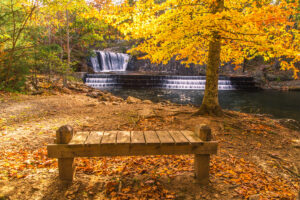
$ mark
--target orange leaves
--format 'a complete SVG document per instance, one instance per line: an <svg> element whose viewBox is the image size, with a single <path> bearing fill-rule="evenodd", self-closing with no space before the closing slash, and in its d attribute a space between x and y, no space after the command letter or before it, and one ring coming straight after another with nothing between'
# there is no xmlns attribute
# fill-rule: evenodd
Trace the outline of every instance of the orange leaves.
<svg viewBox="0 0 300 200"><path fill-rule="evenodd" d="M174 199L178 197L174 192L167 190L162 182L166 177L171 180L176 176L186 172L190 172L184 176L191 176L193 169L193 156L148 156L144 157L136 157L92 158L87 159L83 158L76 159L77 170L83 173L90 174L95 174L108 179L104 183L102 188L90 186L90 185L85 188L86 195L93 196L96 191L92 191L93 189L102 190L106 198L117 199ZM234 190L238 198L247 198L251 195L260 194L262 199L282 198L291 199L295 196L293 192L299 190L299 185L294 182L285 180L277 176L273 176L255 164L243 158L239 158L231 155L224 150L221 156L212 157L210 169L212 184L225 184L235 188ZM48 169L57 167L56 160L47 159L45 148L34 151L29 151L23 150L19 152L1 152L0 169L0 179L23 178L40 168ZM79 185L74 184L72 189L65 194L66 198L75 198Z"/></svg>
<svg viewBox="0 0 300 200"><path fill-rule="evenodd" d="M105 193L108 198L125 199L175 199L175 194L165 189L163 184L160 183L159 178L162 177L172 177L185 171L192 171L193 161L190 156L147 156L145 157L115 157L86 159L78 158L76 163L77 167L77 170L89 174L91 173L103 176L108 176L113 178L107 182L104 187Z"/></svg>
<svg viewBox="0 0 300 200"><path fill-rule="evenodd" d="M56 160L52 159L48 159L46 153L46 149L44 148L32 152L25 149L18 151L20 152L2 151L0 154L0 179L21 178L26 177L29 173L30 170L34 170L40 168L50 168L57 167L57 165Z"/></svg>
<svg viewBox="0 0 300 200"><path fill-rule="evenodd" d="M251 124L247 125L249 126L249 131L250 129L251 133L262 134L266 134L273 133L273 129L270 127L265 125L259 124Z"/></svg>
<svg viewBox="0 0 300 200"><path fill-rule="evenodd" d="M164 188L163 184L160 183L161 178L166 176L171 178L186 171L193 172L193 161L192 156L148 156L146 157L129 157L101 158L89 159L89 163L85 160L80 160L77 163L78 166L92 166L94 171L90 171L89 168L79 168L80 171L87 173L93 173L115 177L105 184L105 193L108 198L124 199L128 198L151 199L149 198L158 199L166 198L173 199L177 196ZM211 179L216 181L216 184L220 184L220 180L234 188L234 190L240 199L242 197L247 198L251 195L260 194L262 198L266 199L277 198L293 199L295 190L296 192L300 186L293 182L289 182L277 176L273 176L253 163L243 158L237 158L225 152L222 156L212 157L211 170Z"/></svg>
<svg viewBox="0 0 300 200"><path fill-rule="evenodd" d="M212 160L213 165L211 166L211 170L212 174L218 177L222 177L225 183L233 185L236 187L235 192L243 197L247 198L252 195L260 194L262 198L267 199L278 198L282 198L291 199L295 196L293 191L298 191L299 187L290 182L288 182L279 177L274 177L270 174L251 162L247 161L242 158L239 159L235 157L231 156L229 158L217 157Z"/></svg>
<svg viewBox="0 0 300 200"><path fill-rule="evenodd" d="M110 181L112 182L108 182L105 187L106 196L107 195L116 196L116 191L118 190L119 182L114 182Z"/></svg>

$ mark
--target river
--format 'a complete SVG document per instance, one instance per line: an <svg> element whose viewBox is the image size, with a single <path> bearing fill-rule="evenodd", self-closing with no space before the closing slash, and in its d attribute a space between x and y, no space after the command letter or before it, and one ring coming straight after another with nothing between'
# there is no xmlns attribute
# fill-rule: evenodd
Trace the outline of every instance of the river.
<svg viewBox="0 0 300 200"><path fill-rule="evenodd" d="M300 121L300 92L293 91L285 92L272 90L258 91L219 91L219 98L220 104L223 109L227 109L249 113L271 114L276 118L285 118L294 119ZM162 100L169 100L172 102L180 104L191 104L199 106L201 104L204 92L203 90L183 90L147 89L111 89L109 91L118 96L125 98L129 96L133 96L142 99L149 99L154 102L158 102Z"/></svg>

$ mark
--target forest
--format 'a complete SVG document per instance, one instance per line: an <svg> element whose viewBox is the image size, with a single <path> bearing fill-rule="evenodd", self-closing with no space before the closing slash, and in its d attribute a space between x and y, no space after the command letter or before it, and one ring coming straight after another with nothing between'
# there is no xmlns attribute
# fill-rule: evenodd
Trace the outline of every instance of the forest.
<svg viewBox="0 0 300 200"><path fill-rule="evenodd" d="M0 200L17 199L226 199L300 199L300 46L299 21L300 1L294 0L74 0L1 0L0 5Z"/></svg>

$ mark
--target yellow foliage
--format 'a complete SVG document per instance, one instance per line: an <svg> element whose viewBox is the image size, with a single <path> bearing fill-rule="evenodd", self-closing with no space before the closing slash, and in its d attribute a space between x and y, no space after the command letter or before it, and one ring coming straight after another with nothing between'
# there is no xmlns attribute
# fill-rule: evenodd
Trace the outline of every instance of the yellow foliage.
<svg viewBox="0 0 300 200"><path fill-rule="evenodd" d="M233 63L239 65L244 61L244 57L250 59L260 54L267 61L273 58L288 59L293 60L288 63L282 61L282 69L288 70L293 69L295 79L299 70L295 67L295 63L300 61L299 44L299 29L293 28L294 24L291 17L297 14L297 7L299 7L299 1L295 1L291 4L286 0L281 1L276 4L269 0L224 0L224 10L212 14L211 9L216 1L208 0L167 0L161 3L157 3L157 0L144 0L133 2L126 1L121 4L110 4L97 15L105 17L108 22L117 28L125 35L126 39L136 39L142 42L131 51L139 51L147 53L146 58L150 58L152 62L161 63L166 63L174 56L179 60L184 60L184 63L195 63L202 64L207 63L208 49L208 45L212 38L212 33L218 33L222 40L221 62L233 61Z"/></svg>

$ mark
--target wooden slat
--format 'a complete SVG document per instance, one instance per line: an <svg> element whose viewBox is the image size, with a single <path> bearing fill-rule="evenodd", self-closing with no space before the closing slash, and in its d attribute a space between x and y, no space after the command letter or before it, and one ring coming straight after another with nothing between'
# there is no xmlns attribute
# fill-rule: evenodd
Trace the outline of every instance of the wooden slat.
<svg viewBox="0 0 300 200"><path fill-rule="evenodd" d="M130 143L130 131L119 131L117 135L117 144L125 144L123 143L127 144Z"/></svg>
<svg viewBox="0 0 300 200"><path fill-rule="evenodd" d="M102 139L101 144L115 144L116 142L116 138L118 131L105 131L103 134L103 135Z"/></svg>
<svg viewBox="0 0 300 200"><path fill-rule="evenodd" d="M77 132L73 137L71 141L70 140L69 144L84 144L86 140L88 135L89 135L89 132Z"/></svg>
<svg viewBox="0 0 300 200"><path fill-rule="evenodd" d="M91 132L86 141L85 144L100 144L103 134L103 132L98 132L92 131L94 132Z"/></svg>
<svg viewBox="0 0 300 200"><path fill-rule="evenodd" d="M158 143L159 145L160 141L155 131L144 131L145 140L147 144L156 143Z"/></svg>
<svg viewBox="0 0 300 200"><path fill-rule="evenodd" d="M195 143L202 143L203 141L198 137L193 133L195 132L189 131L181 131L182 134L188 139L190 143L194 144Z"/></svg>
<svg viewBox="0 0 300 200"><path fill-rule="evenodd" d="M167 143L175 143L175 142L168 132L169 131L156 131L157 135L158 135L159 139L162 144Z"/></svg>
<svg viewBox="0 0 300 200"><path fill-rule="evenodd" d="M133 144L129 145L125 144L102 144L80 145L56 144L47 146L48 152L48 156L52 158L60 158L83 157L111 156L124 156L147 155L170 155L193 154L215 154L217 151L218 142L211 141L209 142L200 143L193 145L187 144L181 145L177 145L171 143L162 145L158 144Z"/></svg>
<svg viewBox="0 0 300 200"><path fill-rule="evenodd" d="M169 133L175 141L176 144L182 144L189 143L189 142L183 134L179 131L169 131Z"/></svg>
<svg viewBox="0 0 300 200"><path fill-rule="evenodd" d="M145 141L143 131L131 131L131 144L141 144L145 143Z"/></svg>

